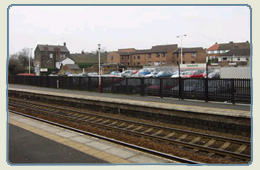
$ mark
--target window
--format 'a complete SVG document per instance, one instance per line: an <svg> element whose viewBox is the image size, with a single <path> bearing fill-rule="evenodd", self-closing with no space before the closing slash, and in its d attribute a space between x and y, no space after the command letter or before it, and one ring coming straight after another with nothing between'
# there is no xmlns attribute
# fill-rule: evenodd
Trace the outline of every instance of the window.
<svg viewBox="0 0 260 170"><path fill-rule="evenodd" d="M50 54L50 58L53 58L53 54Z"/></svg>
<svg viewBox="0 0 260 170"><path fill-rule="evenodd" d="M148 54L148 58L151 58L151 54Z"/></svg>
<svg viewBox="0 0 260 170"><path fill-rule="evenodd" d="M134 56L134 59L136 59L136 56Z"/></svg>
<svg viewBox="0 0 260 170"><path fill-rule="evenodd" d="M137 65L140 65L140 62L138 62Z"/></svg>
<svg viewBox="0 0 260 170"><path fill-rule="evenodd" d="M155 66L159 66L160 65L160 61L156 61L154 64Z"/></svg>
<svg viewBox="0 0 260 170"><path fill-rule="evenodd" d="M240 57L239 58L238 56L237 61L240 61Z"/></svg>
<svg viewBox="0 0 260 170"><path fill-rule="evenodd" d="M196 57L196 53L192 53L191 57L192 55L192 57Z"/></svg>
<svg viewBox="0 0 260 170"><path fill-rule="evenodd" d="M182 56L185 57L185 53L184 52Z"/></svg>
<svg viewBox="0 0 260 170"><path fill-rule="evenodd" d="M210 59L215 59L215 56L210 56Z"/></svg>
<svg viewBox="0 0 260 170"><path fill-rule="evenodd" d="M163 61L162 60L161 65L166 65L165 61Z"/></svg>
<svg viewBox="0 0 260 170"><path fill-rule="evenodd" d="M191 61L192 64L196 63L194 62L196 61Z"/></svg>
<svg viewBox="0 0 260 170"><path fill-rule="evenodd" d="M137 59L140 59L140 56L137 56Z"/></svg>
<svg viewBox="0 0 260 170"><path fill-rule="evenodd" d="M156 57L160 57L160 53L155 54L158 56Z"/></svg>
<svg viewBox="0 0 260 170"><path fill-rule="evenodd" d="M151 66L152 65L151 61L148 61L148 66Z"/></svg>
<svg viewBox="0 0 260 170"><path fill-rule="evenodd" d="M125 57L121 56L121 60L122 59Z"/></svg>
<svg viewBox="0 0 260 170"><path fill-rule="evenodd" d="M162 53L162 57L165 57L165 53Z"/></svg>
<svg viewBox="0 0 260 170"><path fill-rule="evenodd" d="M114 57L112 56L110 58L112 61Z"/></svg>
<svg viewBox="0 0 260 170"><path fill-rule="evenodd" d="M126 64L129 66L129 63Z"/></svg>
<svg viewBox="0 0 260 170"><path fill-rule="evenodd" d="M224 59L223 57L223 61L226 61L227 60L226 56Z"/></svg>

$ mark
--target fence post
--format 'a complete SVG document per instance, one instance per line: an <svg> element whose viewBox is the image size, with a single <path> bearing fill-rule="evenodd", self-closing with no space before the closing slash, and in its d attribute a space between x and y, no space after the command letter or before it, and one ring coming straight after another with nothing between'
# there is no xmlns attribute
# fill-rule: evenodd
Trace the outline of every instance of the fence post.
<svg viewBox="0 0 260 170"><path fill-rule="evenodd" d="M234 92L235 94L234 83L234 79L231 79L231 98L232 104L235 104L235 97Z"/></svg>
<svg viewBox="0 0 260 170"><path fill-rule="evenodd" d="M112 77L112 93L115 93L114 81L114 77Z"/></svg>
<svg viewBox="0 0 260 170"><path fill-rule="evenodd" d="M207 76L204 80L204 85L205 87L204 86L205 94L205 102L208 102L208 78Z"/></svg>
<svg viewBox="0 0 260 170"><path fill-rule="evenodd" d="M141 78L141 87L140 91L141 89L140 94L142 96L144 96L144 78Z"/></svg>
<svg viewBox="0 0 260 170"><path fill-rule="evenodd" d="M87 87L88 91L91 91L91 77L88 77L88 89Z"/></svg>
<svg viewBox="0 0 260 170"><path fill-rule="evenodd" d="M100 85L99 89L100 87L99 93L102 93L103 91L103 87L104 77L101 77Z"/></svg>
<svg viewBox="0 0 260 170"><path fill-rule="evenodd" d="M159 92L160 94L159 95L162 99L163 97L163 78L158 79L160 80L160 87Z"/></svg>
<svg viewBox="0 0 260 170"><path fill-rule="evenodd" d="M129 92L128 82L128 78L124 77L126 78L124 78L126 82L126 94L130 93Z"/></svg>
<svg viewBox="0 0 260 170"><path fill-rule="evenodd" d="M183 100L182 91L182 79L179 75L179 100Z"/></svg>

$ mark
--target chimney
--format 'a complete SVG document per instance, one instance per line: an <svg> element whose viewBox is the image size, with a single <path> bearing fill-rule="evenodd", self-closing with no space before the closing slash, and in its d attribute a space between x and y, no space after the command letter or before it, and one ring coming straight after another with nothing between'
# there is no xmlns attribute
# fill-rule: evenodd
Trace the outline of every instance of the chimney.
<svg viewBox="0 0 260 170"><path fill-rule="evenodd" d="M66 48L66 42L63 43Z"/></svg>
<svg viewBox="0 0 260 170"><path fill-rule="evenodd" d="M231 44L234 42L232 41L228 42Z"/></svg>

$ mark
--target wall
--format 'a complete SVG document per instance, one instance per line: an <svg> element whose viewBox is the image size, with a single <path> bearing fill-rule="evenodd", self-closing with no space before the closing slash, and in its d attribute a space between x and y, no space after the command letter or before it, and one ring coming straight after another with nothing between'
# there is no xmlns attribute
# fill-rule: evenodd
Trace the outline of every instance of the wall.
<svg viewBox="0 0 260 170"><path fill-rule="evenodd" d="M220 70L220 78L251 78L251 71L250 67L221 67Z"/></svg>

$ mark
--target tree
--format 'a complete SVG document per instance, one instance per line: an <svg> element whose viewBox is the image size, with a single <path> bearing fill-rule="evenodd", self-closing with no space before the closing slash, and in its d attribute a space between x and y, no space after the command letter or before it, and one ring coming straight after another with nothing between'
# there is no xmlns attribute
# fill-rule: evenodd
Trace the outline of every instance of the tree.
<svg viewBox="0 0 260 170"><path fill-rule="evenodd" d="M20 73L29 72L29 56L30 58L31 73L32 73L33 67L33 60L31 56L31 52L30 48L25 48L15 54L10 56L9 60L8 71L9 69L9 74L16 74Z"/></svg>

